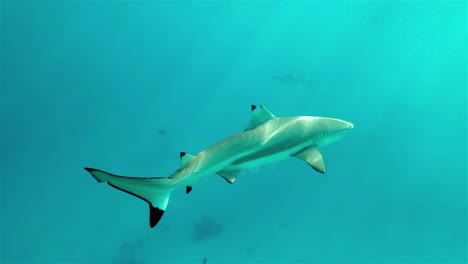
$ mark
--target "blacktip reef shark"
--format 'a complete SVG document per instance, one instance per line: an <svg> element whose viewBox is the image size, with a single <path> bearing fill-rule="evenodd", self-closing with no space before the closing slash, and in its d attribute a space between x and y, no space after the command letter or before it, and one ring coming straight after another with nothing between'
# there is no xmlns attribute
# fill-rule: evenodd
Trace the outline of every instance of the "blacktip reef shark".
<svg viewBox="0 0 468 264"><path fill-rule="evenodd" d="M107 182L110 186L135 196L147 202L150 209L150 228L156 226L165 212L172 191L181 186L185 186L187 195L191 190L193 186L203 177L213 174L217 174L224 178L228 183L234 183L238 174L242 170L273 163L293 157L303 160L319 173L325 173L325 164L319 148L329 144L344 136L353 128L353 124L343 120L332 118L308 116L276 117L263 105L257 106L251 105L252 117L246 129L228 137L210 146L196 155L192 155L185 152L180 152L181 166L170 177L151 177L147 178L120 176L92 168L84 168L99 182Z"/></svg>

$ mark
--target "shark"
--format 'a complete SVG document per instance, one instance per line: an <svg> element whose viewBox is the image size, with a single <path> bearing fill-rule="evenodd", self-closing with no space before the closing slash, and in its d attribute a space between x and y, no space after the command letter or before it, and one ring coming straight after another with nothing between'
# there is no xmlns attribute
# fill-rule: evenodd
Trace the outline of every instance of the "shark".
<svg viewBox="0 0 468 264"><path fill-rule="evenodd" d="M181 166L168 177L144 177L122 176L114 174L101 170L88 167L84 168L100 183L107 183L114 188L144 200L149 204L149 224L152 229L159 223L166 210L172 192L179 187L185 187L185 193L190 193L194 185L203 178L210 175L218 175L231 184L235 182L239 174L243 170L261 166L290 158L296 158L302 160L316 171L322 174L326 172L325 162L319 149L345 136L354 127L353 123L335 118L311 116L276 117L265 105L251 105L252 115L250 121L244 130L225 138L194 155L186 152L180 152Z"/></svg>

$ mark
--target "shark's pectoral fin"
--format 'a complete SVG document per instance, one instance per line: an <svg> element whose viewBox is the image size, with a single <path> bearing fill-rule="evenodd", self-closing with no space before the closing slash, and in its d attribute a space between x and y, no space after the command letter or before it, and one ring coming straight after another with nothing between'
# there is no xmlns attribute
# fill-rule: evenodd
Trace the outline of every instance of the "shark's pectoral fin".
<svg viewBox="0 0 468 264"><path fill-rule="evenodd" d="M251 108L252 112L252 117L250 122L245 130L247 130L255 128L269 121L269 120L277 118L277 117L268 110L263 104L258 107L252 104Z"/></svg>
<svg viewBox="0 0 468 264"><path fill-rule="evenodd" d="M217 172L217 174L224 178L227 182L231 184L235 182L236 178L240 171L241 170L225 170Z"/></svg>
<svg viewBox="0 0 468 264"><path fill-rule="evenodd" d="M195 156L191 154L189 154L185 152L180 152L181 164L181 168L186 167L192 160Z"/></svg>
<svg viewBox="0 0 468 264"><path fill-rule="evenodd" d="M189 194L192 190L192 186L186 186L186 194Z"/></svg>
<svg viewBox="0 0 468 264"><path fill-rule="evenodd" d="M325 167L325 163L321 154L317 147L309 147L304 149L293 155L295 157L303 160L307 162L312 168L321 173L325 173L326 169Z"/></svg>

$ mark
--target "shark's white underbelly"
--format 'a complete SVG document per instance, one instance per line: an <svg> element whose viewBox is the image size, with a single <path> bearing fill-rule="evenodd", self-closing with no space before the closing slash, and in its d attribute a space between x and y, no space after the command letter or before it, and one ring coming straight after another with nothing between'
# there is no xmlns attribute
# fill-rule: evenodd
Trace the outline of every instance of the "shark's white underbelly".
<svg viewBox="0 0 468 264"><path fill-rule="evenodd" d="M222 162L217 164L213 164L210 168L206 168L202 170L193 171L189 177L184 177L186 178L177 184L179 185L193 185L203 178L207 176L215 174L220 171L229 170L240 170L249 169L269 164L288 159L294 154L298 152L309 145L311 143L305 143L290 149L270 155L236 164L232 164L235 159L230 160L226 160ZM241 157L244 155L239 156Z"/></svg>
<svg viewBox="0 0 468 264"><path fill-rule="evenodd" d="M292 133L292 137L290 131L280 131L284 134L278 132L266 134L251 134L260 132L259 131L253 131L242 133L209 148L197 154L188 167L183 169L173 177L179 179L178 185L186 185L191 186L198 182L201 178L224 171L242 170L249 169L269 164L288 159L305 148L316 144L315 138L307 135L297 134ZM284 135L290 135L286 138Z"/></svg>
<svg viewBox="0 0 468 264"><path fill-rule="evenodd" d="M293 148L280 152L270 155L262 157L257 159L251 160L237 164L232 164L225 168L228 170L238 170L249 169L273 163L287 159L298 152L303 149L310 144L302 144Z"/></svg>

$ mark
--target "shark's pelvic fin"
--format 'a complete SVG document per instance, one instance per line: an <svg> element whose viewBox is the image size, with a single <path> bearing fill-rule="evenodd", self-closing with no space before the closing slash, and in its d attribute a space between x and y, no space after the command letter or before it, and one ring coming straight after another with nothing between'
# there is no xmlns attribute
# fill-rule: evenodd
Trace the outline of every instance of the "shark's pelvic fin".
<svg viewBox="0 0 468 264"><path fill-rule="evenodd" d="M293 155L295 157L303 160L307 162L312 168L321 173L325 173L326 169L325 167L325 163L321 154L317 147L313 146L315 147L309 147L304 149Z"/></svg>
<svg viewBox="0 0 468 264"><path fill-rule="evenodd" d="M186 194L189 194L192 190L192 186L186 186Z"/></svg>
<svg viewBox="0 0 468 264"><path fill-rule="evenodd" d="M110 186L139 198L147 202L150 208L150 227L153 228L159 222L163 215L168 203L172 191L171 182L170 184L171 179L163 177L141 178L128 177L115 175L107 172L91 168L84 168L99 182L107 182Z"/></svg>
<svg viewBox="0 0 468 264"><path fill-rule="evenodd" d="M246 128L245 130L247 130L255 128L269 121L270 120L277 118L277 117L273 114L263 105L258 106L252 105L251 107L252 113L252 117L250 122Z"/></svg>
<svg viewBox="0 0 468 264"><path fill-rule="evenodd" d="M225 170L217 172L217 174L224 178L227 182L231 184L235 182L236 178L240 171L241 170Z"/></svg>
<svg viewBox="0 0 468 264"><path fill-rule="evenodd" d="M189 154L185 152L180 152L181 164L181 168L186 167L191 161L195 156L191 154Z"/></svg>

